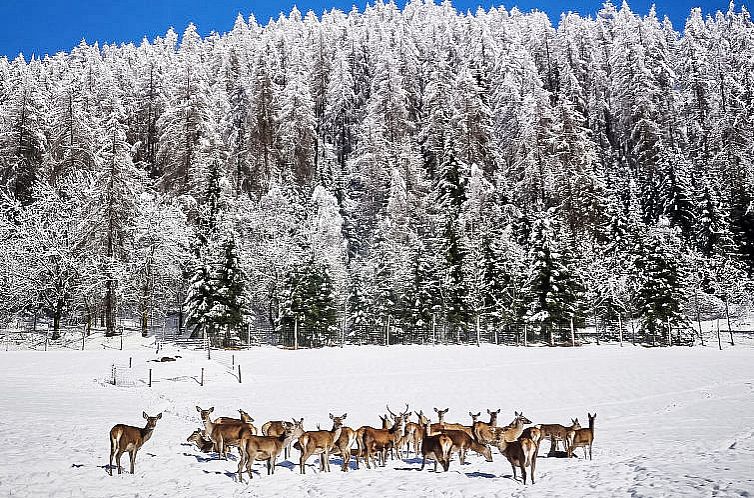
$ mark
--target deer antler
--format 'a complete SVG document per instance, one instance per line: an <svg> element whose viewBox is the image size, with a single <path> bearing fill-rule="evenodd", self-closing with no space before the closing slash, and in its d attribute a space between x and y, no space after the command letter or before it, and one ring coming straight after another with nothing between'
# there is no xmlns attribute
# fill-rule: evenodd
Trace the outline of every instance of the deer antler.
<svg viewBox="0 0 754 498"><path fill-rule="evenodd" d="M396 417L395 413L394 413L390 410L389 405L386 404L387 411L388 411L391 416Z"/></svg>

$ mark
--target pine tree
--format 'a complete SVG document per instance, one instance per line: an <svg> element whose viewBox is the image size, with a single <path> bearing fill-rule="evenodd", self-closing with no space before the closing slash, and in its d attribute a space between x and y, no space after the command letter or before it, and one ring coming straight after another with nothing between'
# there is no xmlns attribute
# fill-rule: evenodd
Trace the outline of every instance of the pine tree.
<svg viewBox="0 0 754 498"><path fill-rule="evenodd" d="M635 306L639 313L641 326L645 339L652 338L653 344L668 331L669 326L674 328L683 326L686 322L682 307L684 292L684 272L679 249L681 245L677 234L666 221L641 235L633 252L634 256L633 264L638 273L638 287L635 298Z"/></svg>
<svg viewBox="0 0 754 498"><path fill-rule="evenodd" d="M220 247L222 253L222 257L214 279L215 303L213 307L212 318L213 322L218 328L226 327L228 336L235 330L241 332L240 328L248 319L248 306L246 292L246 286L247 278L239 259L236 246L235 237L231 236L226 238Z"/></svg>

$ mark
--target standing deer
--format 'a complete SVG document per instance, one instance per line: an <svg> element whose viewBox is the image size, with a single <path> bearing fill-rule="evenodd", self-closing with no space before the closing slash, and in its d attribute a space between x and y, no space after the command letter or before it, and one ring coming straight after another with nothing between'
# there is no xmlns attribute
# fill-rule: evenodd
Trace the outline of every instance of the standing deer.
<svg viewBox="0 0 754 498"><path fill-rule="evenodd" d="M406 445L406 457L409 457L411 444L412 446L413 444L414 454L418 456L420 451L420 447L424 432L423 420L427 420L422 411L414 412L418 418L418 423L406 421L405 428L405 435L402 443Z"/></svg>
<svg viewBox="0 0 754 498"><path fill-rule="evenodd" d="M366 453L364 445L364 435L366 430L372 428L369 426L363 426L356 430L357 455L356 456L356 468L359 469L359 464L360 458L365 457ZM378 415L381 421L381 429L386 430L390 429L389 416L387 415Z"/></svg>
<svg viewBox="0 0 754 498"><path fill-rule="evenodd" d="M397 452L397 457L400 458L400 450L409 438L413 438L415 428L411 428L412 432L410 435L406 426L409 422L410 412L408 403L406 406L405 411L398 414L396 414L390 410L389 405L386 404L386 408L389 414L393 419L393 423L397 422L399 418L403 418L404 430L404 434L401 440L398 442L390 449L391 459L395 459Z"/></svg>
<svg viewBox="0 0 754 498"><path fill-rule="evenodd" d="M526 484L527 477L526 468L530 467L531 470L530 475L532 484L535 482L534 477L535 473L538 444L541 437L540 430L534 427L530 431L530 437L520 437L512 442L505 439L505 432L499 432L496 436L494 443L498 448L501 454L504 455L511 465L514 479L517 479L516 472L516 465L520 468L524 484Z"/></svg>
<svg viewBox="0 0 754 498"><path fill-rule="evenodd" d="M241 455L238 467L239 482L243 482L243 468L245 466L250 479L253 479L252 468L254 461L267 461L267 475L274 474L277 459L285 447L295 438L303 434L300 426L291 424L286 425L282 434L277 436L261 436L251 435L243 439L239 447Z"/></svg>
<svg viewBox="0 0 754 498"><path fill-rule="evenodd" d="M490 421L488 423L475 420L472 426L473 429L472 434L479 443L486 444L494 438L494 430L497 426L497 419L500 412L500 409L493 411L487 409L487 412L490 417Z"/></svg>
<svg viewBox="0 0 754 498"><path fill-rule="evenodd" d="M470 449L483 456L484 456L487 462L492 462L492 458L491 449L486 445L479 443L465 431L446 429L439 432L451 438L452 441L451 456L454 452L459 454L459 461L461 465L465 465L466 455L467 451Z"/></svg>
<svg viewBox="0 0 754 498"><path fill-rule="evenodd" d="M437 464L440 463L444 471L448 471L450 459L450 454L453 444L452 439L446 433L432 434L430 424L426 423L424 426L424 434L421 447L422 455L422 465L420 471L423 471L427 458L434 460L434 472L437 472Z"/></svg>
<svg viewBox="0 0 754 498"><path fill-rule="evenodd" d="M589 428L581 428L570 432L568 438L570 441L567 452L569 458L573 456L573 450L578 447L584 447L585 459L587 452L587 446L589 450L589 459L592 460L592 447L594 435L594 422L597 416L596 412L594 415L588 413L589 424Z"/></svg>
<svg viewBox="0 0 754 498"><path fill-rule="evenodd" d="M330 472L329 458L330 454L336 446L336 443L340 437L342 430L340 426L331 431L326 431L322 430L305 432L299 437L298 441L294 446L301 450L300 463L300 473L305 475L305 466L306 462L310 456L320 454L320 471Z"/></svg>
<svg viewBox="0 0 754 498"><path fill-rule="evenodd" d="M440 431L445 425L444 419L445 415L449 410L448 408L441 410L435 407L434 406L433 410L437 413L438 417L438 422L431 424L430 428L433 433Z"/></svg>
<svg viewBox="0 0 754 498"><path fill-rule="evenodd" d="M529 419L524 416L523 413L515 412L515 419L506 427L500 427L490 428L492 437L489 439L483 439L489 434L474 433L481 444L494 444L494 441L501 438L508 442L512 442L517 440L521 436L524 431L524 425L533 423Z"/></svg>
<svg viewBox="0 0 754 498"><path fill-rule="evenodd" d="M384 468L386 464L387 451L396 446L402 439L404 435L404 416L399 416L390 429L376 429L369 427L364 428L363 435L363 455L366 461L367 468L371 468L370 461L373 457L373 455L376 451Z"/></svg>
<svg viewBox="0 0 754 498"><path fill-rule="evenodd" d="M340 437L336 440L333 454L337 455L339 454L342 458L342 471L347 473L351 455L351 448L356 438L356 431L348 427L343 425L343 421L347 418L347 413L344 413L341 417L336 417L331 413L329 414L330 419L333 420L333 426L332 430L341 429Z"/></svg>
<svg viewBox="0 0 754 498"><path fill-rule="evenodd" d="M264 424L261 429L264 436L279 436L283 434L287 426L291 425L291 422L283 421L269 421ZM304 433L303 418L297 421L294 417L293 422L294 432ZM284 458L289 458L290 454L291 444L290 442L284 447Z"/></svg>
<svg viewBox="0 0 754 498"><path fill-rule="evenodd" d="M215 407L205 410L196 405L196 409L200 414L201 419L204 423L206 431L215 446L215 450L226 460L229 446L239 446L241 440L247 435L252 435L256 434L256 429L251 423L237 422L219 423L211 420L210 415L213 411Z"/></svg>
<svg viewBox="0 0 754 498"><path fill-rule="evenodd" d="M571 426L564 426L560 424L541 424L537 426L541 431L542 437L543 439L549 437L550 441L550 448L548 453L548 457L556 454L558 440L563 442L564 451L567 451L570 444L569 434L570 434L581 428L578 419L571 419Z"/></svg>
<svg viewBox="0 0 754 498"><path fill-rule="evenodd" d="M133 474L134 470L136 455L138 451L151 437L157 422L162 416L162 412L154 417L148 416L146 412L143 412L143 418L147 420L145 428L141 428L120 424L114 425L110 431L110 457L108 471L112 476L113 456L117 464L118 474L122 474L121 457L124 452L128 452L130 459L130 473Z"/></svg>

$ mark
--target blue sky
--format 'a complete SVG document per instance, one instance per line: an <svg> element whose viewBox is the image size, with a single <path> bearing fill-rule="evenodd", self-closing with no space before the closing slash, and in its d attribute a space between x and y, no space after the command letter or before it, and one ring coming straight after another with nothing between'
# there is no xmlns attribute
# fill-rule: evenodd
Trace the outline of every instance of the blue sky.
<svg viewBox="0 0 754 498"><path fill-rule="evenodd" d="M283 11L287 13L294 4L303 12L311 10L318 14L331 8L350 10L354 0L285 0L279 1L259 0L255 1L223 0L102 0L95 2L91 0L0 0L0 54L12 59L21 51L27 56L68 51L83 38L90 42L139 42L144 35L151 39L162 34L172 25L180 34L189 22L194 22L203 35L212 31L225 32L231 28L237 13L247 16L252 12L261 24ZM525 11L536 9L547 12L555 22L562 11L573 11L593 15L601 6L604 0L516 0L499 2L491 0L453 0L458 10L476 10L477 6L503 5L507 8L516 6ZM660 15L669 15L677 29L681 29L691 7L700 6L706 12L727 9L729 0L657 0L657 9ZM644 14L648 11L651 0L634 0L629 2L633 11ZM361 0L355 3L361 9L366 2ZM613 0L619 6L622 0ZM398 0L401 6L405 0Z"/></svg>

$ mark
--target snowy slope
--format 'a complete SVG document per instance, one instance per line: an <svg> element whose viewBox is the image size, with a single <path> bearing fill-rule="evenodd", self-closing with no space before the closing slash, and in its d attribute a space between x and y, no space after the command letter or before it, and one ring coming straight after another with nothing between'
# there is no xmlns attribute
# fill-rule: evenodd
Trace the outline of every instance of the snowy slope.
<svg viewBox="0 0 754 498"><path fill-rule="evenodd" d="M160 355L177 353L183 357L173 363L151 363L155 351L144 347L126 351L0 352L0 496L473 496L740 495L754 492L754 365L751 349L672 348L651 350L633 347L521 348L491 347L374 347L289 351L267 348L234 353L244 372L241 385L224 364L230 353L207 360L201 352L163 350ZM454 460L448 473L419 472L420 459L388 462L388 468L322 474L313 457L304 477L292 462L282 462L274 476L267 476L260 464L252 483L240 484L235 481L236 461L216 460L185 444L185 437L200 424L194 406L215 406L215 414L234 416L242 406L260 423L270 419L304 417L306 427L329 426L328 412L347 413L352 426L377 425L387 402L396 410L408 401L413 409L450 408L447 420L468 423L468 411L502 408L501 421L506 424L519 409L536 422L567 422L576 415L585 424L587 411L597 411L593 462L582 459L544 458L550 443L544 442L537 464L537 484L526 486L511 479L511 468L495 450L492 464L473 454L463 468ZM136 474L109 477L105 471L109 448L107 432L114 423L142 424L141 412L165 412L153 436L138 455ZM134 367L122 376L126 387L107 385L113 361L126 366L131 355ZM153 370L153 388L143 382L150 366ZM205 386L198 385L201 367L205 368Z"/></svg>

